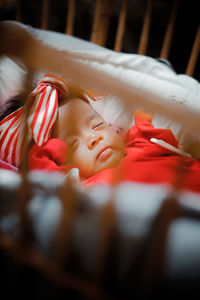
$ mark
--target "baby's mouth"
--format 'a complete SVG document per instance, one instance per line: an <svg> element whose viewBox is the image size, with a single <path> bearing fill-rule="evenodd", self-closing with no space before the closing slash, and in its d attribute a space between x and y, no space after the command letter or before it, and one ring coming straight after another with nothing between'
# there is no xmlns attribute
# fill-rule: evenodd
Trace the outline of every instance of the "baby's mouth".
<svg viewBox="0 0 200 300"><path fill-rule="evenodd" d="M109 147L104 147L99 153L97 156L97 159L101 161L104 161L112 155L113 150Z"/></svg>

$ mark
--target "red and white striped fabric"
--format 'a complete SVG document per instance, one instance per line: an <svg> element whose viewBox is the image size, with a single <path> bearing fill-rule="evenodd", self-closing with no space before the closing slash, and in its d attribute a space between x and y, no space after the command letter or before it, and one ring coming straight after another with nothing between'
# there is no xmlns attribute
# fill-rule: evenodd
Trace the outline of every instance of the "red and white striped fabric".
<svg viewBox="0 0 200 300"><path fill-rule="evenodd" d="M57 76L49 74L46 74L39 83L38 85L30 95L32 97L30 109L27 116L28 131L28 139L33 139L38 146L42 146L48 140L57 117L58 105L58 97L61 98L66 97L69 93L69 85L61 78ZM0 123L0 159L17 167L20 165L22 157L24 130L26 122L25 109L22 107L3 119ZM96 101L100 99L85 91L84 90L80 97L88 103L90 99Z"/></svg>

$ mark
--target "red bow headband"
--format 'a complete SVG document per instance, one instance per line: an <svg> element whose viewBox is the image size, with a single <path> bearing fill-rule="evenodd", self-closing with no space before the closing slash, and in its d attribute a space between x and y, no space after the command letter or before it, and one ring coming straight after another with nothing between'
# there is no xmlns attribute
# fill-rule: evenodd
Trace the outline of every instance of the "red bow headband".
<svg viewBox="0 0 200 300"><path fill-rule="evenodd" d="M57 117L58 105L58 97L66 97L69 93L69 85L61 78L57 76L49 74L46 74L38 84L38 85L30 95L32 97L31 102L31 106L27 116L27 121L29 133L28 134L28 139L33 138L35 143L39 146L42 146L48 140ZM23 106L0 121L0 158L5 161L17 167L20 165L22 157L22 150L26 118ZM81 98L89 103L89 100L97 101L101 97L95 97L85 91L83 91L80 96Z"/></svg>

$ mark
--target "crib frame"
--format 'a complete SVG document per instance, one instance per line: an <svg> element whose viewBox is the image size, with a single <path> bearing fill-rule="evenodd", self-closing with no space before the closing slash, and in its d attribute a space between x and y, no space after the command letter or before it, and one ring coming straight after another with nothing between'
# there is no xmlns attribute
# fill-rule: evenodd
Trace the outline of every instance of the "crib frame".
<svg viewBox="0 0 200 300"><path fill-rule="evenodd" d="M18 207L21 218L19 232L17 240L13 240L4 234L0 233L0 248L2 254L12 258L11 260L17 261L15 267L18 272L22 272L28 265L32 271L36 270L44 275L48 280L48 284L55 283L55 293L59 291L65 291L65 296L72 291L85 299L122 299L121 295L118 295L115 290L108 291L104 285L104 275L107 256L110 246L110 240L115 229L115 206L112 197L101 212L101 223L99 245L99 250L96 254L95 276L92 280L70 272L63 268L63 262L66 257L71 232L70 231L76 209L76 201L75 194L72 187L66 183L65 189L60 196L61 200L65 203L63 219L56 236L57 244L54 255L54 262L49 261L46 257L42 256L39 251L33 249L30 240L29 220L26 209L30 194L30 187L27 181L26 172L23 173L23 182L19 191L19 200ZM137 289L133 292L134 299L149 299L154 296L160 282L162 281L165 247L169 226L174 219L183 216L185 213L178 202L176 196L179 191L178 180L174 186L174 192L171 197L165 200L155 224L149 243L144 263L141 265L140 278ZM90 41L101 46L105 46L109 30L109 25L112 14L114 0L96 0L96 3L91 34ZM150 29L155 1L151 0L147 0L140 40L137 53L143 55L147 54L148 43L150 36ZM160 53L160 58L164 59L168 59L172 43L177 14L180 1L174 0L171 10L171 14L169 20ZM120 52L123 48L123 40L125 31L128 5L128 0L122 0L114 46L114 51ZM195 76L195 69L198 63L200 46L200 26L198 26L189 57L185 73L190 76ZM74 35L75 16L75 12L77 1L73 0L67 2L68 7L67 12L65 33L69 35ZM4 0L1 4L0 9L3 10L13 7L16 11L16 20L22 21L22 1L18 0ZM49 0L42 0L42 7L41 29L48 30L48 24ZM200 215L190 211L190 218L200 220ZM66 201L66 195L68 195L68 201ZM22 282L25 278L22 275Z"/></svg>
<svg viewBox="0 0 200 300"><path fill-rule="evenodd" d="M106 42L109 32L110 23L114 8L115 1L113 0L105 1L107 0L96 0L95 5L95 10L93 14L93 18L91 32L90 41L102 46L106 47ZM171 7L171 11L164 35L159 57L163 59L169 59L170 50L172 46L175 28L180 6L181 6L181 1L177 0L172 0ZM143 55L148 55L148 44L151 37L150 33L153 16L153 9L155 8L156 0L146 0L146 9L144 13L143 25L142 25L139 43L137 53ZM123 50L123 43L126 27L128 4L128 0L121 0L115 39L113 50L118 52ZM197 25L194 37L193 42L190 46L191 51L188 57L188 61L185 70L185 74L195 77L195 68L198 61L200 45L200 26ZM79 0L67 0L67 10L65 24L65 33L72 36L74 33L74 28L76 20L76 8L78 11ZM12 5L16 11L15 18L18 21L23 22L22 13L23 0L3 0L0 7L2 11ZM50 8L50 0L41 0L42 10L40 25L40 28L44 30L48 29L49 14Z"/></svg>

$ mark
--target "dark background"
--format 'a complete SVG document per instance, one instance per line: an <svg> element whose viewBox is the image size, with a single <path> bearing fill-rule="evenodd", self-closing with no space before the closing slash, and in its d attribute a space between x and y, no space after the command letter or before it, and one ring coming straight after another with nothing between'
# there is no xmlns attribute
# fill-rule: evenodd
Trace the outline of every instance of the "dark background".
<svg viewBox="0 0 200 300"><path fill-rule="evenodd" d="M168 59L177 73L185 73L189 57L200 20L200 0L179 0L179 7L172 44ZM150 37L146 54L155 58L159 57L163 40L163 36L166 30L171 10L173 4L173 0L154 0L153 13L150 32ZM128 11L125 34L124 38L122 51L128 53L137 53L146 5L146 0L128 0ZM88 40L90 39L96 0L76 0L76 10L74 34L76 36ZM48 29L65 33L67 9L68 0L49 0L49 8ZM22 17L21 21L34 27L40 28L42 16L42 0L36 0L32 1L26 0L21 0L22 10ZM118 19L117 15L120 9L121 0L116 0L112 17L111 17L108 37L106 44L107 48L113 49ZM14 0L3 9L1 9L1 20L11 19L15 19L15 11L16 5ZM200 81L200 56L198 60L193 77Z"/></svg>

